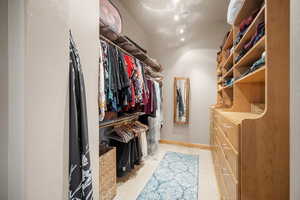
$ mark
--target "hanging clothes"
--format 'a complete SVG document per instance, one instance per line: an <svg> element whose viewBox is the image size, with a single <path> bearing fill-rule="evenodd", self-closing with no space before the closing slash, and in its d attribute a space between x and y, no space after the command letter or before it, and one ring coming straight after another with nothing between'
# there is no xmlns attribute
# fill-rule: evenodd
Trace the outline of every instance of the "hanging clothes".
<svg viewBox="0 0 300 200"><path fill-rule="evenodd" d="M154 86L153 87L154 92L152 93L153 95L153 101L155 105L153 109L153 113L155 113L154 115L150 115L148 118L149 128L149 132L147 135L148 150L148 154L151 155L155 154L158 148L158 146L160 138L160 132L162 123L161 110L161 97L160 92L161 90L159 85L160 84L155 81L151 81L153 85L150 87Z"/></svg>
<svg viewBox="0 0 300 200"><path fill-rule="evenodd" d="M98 95L99 113L99 120L102 122L105 116L106 103L105 88L105 76L104 61L104 57L103 52L101 47L100 49L100 56L99 73L99 79L98 77L99 86L98 84L99 90Z"/></svg>
<svg viewBox="0 0 300 200"><path fill-rule="evenodd" d="M136 98L136 102L142 104L144 103L144 94L143 94L145 90L144 81L142 66L141 62L139 60L135 59L136 64L136 68L135 73L133 78L134 78L135 85L136 91L136 95L135 93Z"/></svg>
<svg viewBox="0 0 300 200"><path fill-rule="evenodd" d="M156 111L157 127L157 131L158 131L156 136L157 138L158 143L160 139L160 132L163 122L162 105L162 97L161 90L162 92L160 85L157 81L154 81L155 90L156 96Z"/></svg>
<svg viewBox="0 0 300 200"><path fill-rule="evenodd" d="M148 149L147 149L148 147L146 134L147 134L146 132L142 132L140 138L141 143L142 155L142 160L146 160L145 159L148 155Z"/></svg>
<svg viewBox="0 0 300 200"><path fill-rule="evenodd" d="M125 175L133 169L134 169L135 165L139 165L141 163L142 159L146 154L144 154L145 144L142 140L142 133L147 131L148 127L136 121L134 123L118 126L113 129L112 133L107 133L108 135L106 136L109 140L110 145L116 147L117 151L117 157L116 161L117 167L117 177L121 177Z"/></svg>
<svg viewBox="0 0 300 200"><path fill-rule="evenodd" d="M81 66L79 55L74 41L73 40L71 32L70 33L70 65L69 63L70 71L70 111L69 116L70 120L69 129L69 200L93 200L92 176L89 151L88 131L87 116L86 101L84 79L82 71Z"/></svg>
<svg viewBox="0 0 300 200"><path fill-rule="evenodd" d="M148 92L149 93L148 96L147 104L144 107L144 111L145 113L154 117L156 116L157 104L157 96L155 87L154 83L155 82L151 80L147 80Z"/></svg>
<svg viewBox="0 0 300 200"><path fill-rule="evenodd" d="M129 107L135 107L135 89L134 85L132 81L132 77L134 72L135 66L134 59L132 57L125 54L124 53L124 58L127 69L128 76L131 81L130 87L131 91L131 100L129 104Z"/></svg>

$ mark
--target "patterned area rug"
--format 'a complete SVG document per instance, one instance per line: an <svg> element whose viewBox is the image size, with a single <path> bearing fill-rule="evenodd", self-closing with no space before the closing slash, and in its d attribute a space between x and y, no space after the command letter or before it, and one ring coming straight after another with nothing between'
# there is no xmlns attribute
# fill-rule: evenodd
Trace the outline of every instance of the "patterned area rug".
<svg viewBox="0 0 300 200"><path fill-rule="evenodd" d="M138 200L198 200L198 170L199 160L198 155L191 155L173 152L167 152L152 176L137 199Z"/></svg>

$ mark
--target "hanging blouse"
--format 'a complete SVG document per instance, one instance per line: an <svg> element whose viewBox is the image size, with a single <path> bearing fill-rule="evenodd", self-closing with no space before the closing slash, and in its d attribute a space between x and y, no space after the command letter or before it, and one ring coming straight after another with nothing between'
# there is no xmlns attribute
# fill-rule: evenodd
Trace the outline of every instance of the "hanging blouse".
<svg viewBox="0 0 300 200"><path fill-rule="evenodd" d="M100 57L99 74L98 80L99 84L98 86L99 88L98 98L99 110L99 120L102 122L105 116L106 101L105 92L105 86L104 63L104 56L102 52L102 48L100 48Z"/></svg>
<svg viewBox="0 0 300 200"><path fill-rule="evenodd" d="M129 75L130 80L132 80L133 73L134 73L135 66L134 59L132 57L125 54L124 53L124 58L127 69L128 77ZM131 96L130 107L135 107L135 88L133 82L131 81L130 87L131 89Z"/></svg>
<svg viewBox="0 0 300 200"><path fill-rule="evenodd" d="M144 100L143 98L144 86L144 81L142 73L142 65L140 61L136 59L135 58L136 66L136 72L134 77L135 81L136 95L136 102L142 104L143 104Z"/></svg>

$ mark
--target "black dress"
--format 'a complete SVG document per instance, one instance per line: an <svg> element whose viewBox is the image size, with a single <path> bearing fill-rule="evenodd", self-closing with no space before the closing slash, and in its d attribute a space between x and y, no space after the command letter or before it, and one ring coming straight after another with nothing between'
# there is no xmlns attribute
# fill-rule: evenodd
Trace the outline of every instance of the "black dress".
<svg viewBox="0 0 300 200"><path fill-rule="evenodd" d="M90 159L89 150L88 131L87 118L86 101L84 81L83 72L82 74L79 55L73 39L70 31L70 62L69 66L70 70L70 81L69 86L70 91L69 124L69 200L93 200L92 177Z"/></svg>

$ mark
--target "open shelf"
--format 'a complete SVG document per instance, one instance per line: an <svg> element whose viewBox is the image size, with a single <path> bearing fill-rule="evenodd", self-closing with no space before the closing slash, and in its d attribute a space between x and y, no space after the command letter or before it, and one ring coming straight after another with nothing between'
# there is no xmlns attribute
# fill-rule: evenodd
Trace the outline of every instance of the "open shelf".
<svg viewBox="0 0 300 200"><path fill-rule="evenodd" d="M223 68L229 69L228 68L229 65L233 65L233 54L232 52L225 62L223 66Z"/></svg>
<svg viewBox="0 0 300 200"><path fill-rule="evenodd" d="M223 80L228 77L233 76L233 68L234 70L233 66L229 71L228 70L226 74L224 74L224 76L222 78Z"/></svg>
<svg viewBox="0 0 300 200"><path fill-rule="evenodd" d="M231 30L224 44L223 49L224 50L231 48L233 45L233 30Z"/></svg>
<svg viewBox="0 0 300 200"><path fill-rule="evenodd" d="M236 83L233 84L244 83L256 83L265 82L265 77L266 67L264 66L262 67L240 79L234 82Z"/></svg>
<svg viewBox="0 0 300 200"><path fill-rule="evenodd" d="M265 6L263 6L252 23L248 28L248 29L238 44L235 49L236 52L239 52L246 43L251 40L252 36L255 34L257 25L265 21Z"/></svg>
<svg viewBox="0 0 300 200"><path fill-rule="evenodd" d="M262 54L265 50L265 48L266 36L263 36L246 54L233 66L236 68L243 66L249 65L256 61L260 58Z"/></svg>

